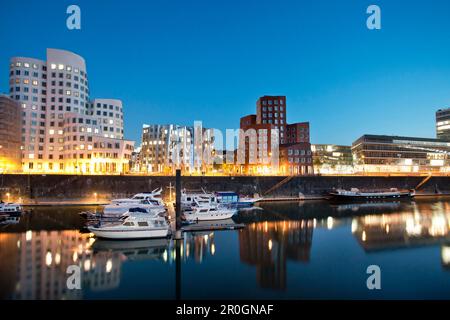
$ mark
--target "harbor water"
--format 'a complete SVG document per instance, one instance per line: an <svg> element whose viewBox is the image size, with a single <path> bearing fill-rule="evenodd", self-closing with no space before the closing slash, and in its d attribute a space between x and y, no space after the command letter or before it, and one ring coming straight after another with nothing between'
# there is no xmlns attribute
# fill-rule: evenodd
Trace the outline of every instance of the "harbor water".
<svg viewBox="0 0 450 320"><path fill-rule="evenodd" d="M244 228L233 230L185 232L181 241L180 272L177 276L175 241L170 239L123 241L98 240L83 231L83 220L77 215L87 207L36 207L18 220L0 221L0 299L173 299L178 295L185 299L450 299L450 200L433 198L398 202L351 204L332 204L325 201L266 203L255 209L240 211L237 217L220 223L227 226L240 225ZM381 290L369 290L367 284L367 268L372 265L379 266ZM71 265L79 272L79 289L68 286ZM180 282L178 293L176 280Z"/></svg>

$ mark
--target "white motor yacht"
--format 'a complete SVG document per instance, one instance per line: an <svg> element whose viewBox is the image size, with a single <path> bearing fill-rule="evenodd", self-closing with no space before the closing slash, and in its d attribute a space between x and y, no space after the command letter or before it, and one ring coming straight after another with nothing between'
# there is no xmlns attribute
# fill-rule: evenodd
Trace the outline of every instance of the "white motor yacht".
<svg viewBox="0 0 450 320"><path fill-rule="evenodd" d="M186 190L183 190L181 196L181 204L182 210L190 210L193 206L202 207L207 207L214 206L218 205L218 201L216 195L212 193L208 193L202 190L204 192L186 192Z"/></svg>
<svg viewBox="0 0 450 320"><path fill-rule="evenodd" d="M0 215L16 216L20 216L21 215L23 211L22 207L18 204L12 203L6 203L2 201L0 201Z"/></svg>
<svg viewBox="0 0 450 320"><path fill-rule="evenodd" d="M187 221L205 221L220 220L229 219L237 213L237 208L232 208L228 206L216 205L218 206L195 206L190 210L184 211L184 216Z"/></svg>
<svg viewBox="0 0 450 320"><path fill-rule="evenodd" d="M158 201L154 200L145 199L138 202L134 202L112 203L103 207L103 214L106 216L111 216L120 215L126 212L132 208L142 208L147 210L151 210L159 212L165 212L165 206Z"/></svg>
<svg viewBox="0 0 450 320"><path fill-rule="evenodd" d="M126 213L119 221L115 222L103 223L100 221L98 225L88 227L89 231L99 238L112 239L138 239L161 238L167 237L170 230L170 226L166 219L157 215L153 216L148 214Z"/></svg>
<svg viewBox="0 0 450 320"><path fill-rule="evenodd" d="M144 200L146 200L151 204L155 206L160 206L164 207L164 203L161 198L162 187L158 189L156 189L151 192L147 192L135 194L134 196L130 198L116 199L112 200L110 204L138 204L142 202Z"/></svg>

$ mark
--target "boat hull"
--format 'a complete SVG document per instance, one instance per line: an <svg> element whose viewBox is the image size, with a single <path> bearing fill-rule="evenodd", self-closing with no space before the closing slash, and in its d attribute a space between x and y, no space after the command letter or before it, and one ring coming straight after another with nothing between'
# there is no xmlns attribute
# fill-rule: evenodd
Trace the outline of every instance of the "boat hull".
<svg viewBox="0 0 450 320"><path fill-rule="evenodd" d="M229 211L231 212L219 213L209 213L205 214L199 213L193 213L185 214L185 217L187 221L207 221L224 220L229 219L233 216L234 216L236 212L234 211Z"/></svg>
<svg viewBox="0 0 450 320"><path fill-rule="evenodd" d="M376 193L370 194L371 193L364 194L364 193L356 195L342 194L335 193L331 192L333 193L329 193L331 200L340 201L354 202L367 201L385 201L405 199L410 199L414 198L414 194L410 193L411 192L392 193L374 194Z"/></svg>
<svg viewBox="0 0 450 320"><path fill-rule="evenodd" d="M22 213L22 211L0 211L0 216L9 217L21 217Z"/></svg>
<svg viewBox="0 0 450 320"><path fill-rule="evenodd" d="M96 237L106 239L120 240L135 239L143 239L160 238L164 238L168 236L169 232L168 228L149 229L137 230L111 230L92 227L88 227L89 231L93 233Z"/></svg>

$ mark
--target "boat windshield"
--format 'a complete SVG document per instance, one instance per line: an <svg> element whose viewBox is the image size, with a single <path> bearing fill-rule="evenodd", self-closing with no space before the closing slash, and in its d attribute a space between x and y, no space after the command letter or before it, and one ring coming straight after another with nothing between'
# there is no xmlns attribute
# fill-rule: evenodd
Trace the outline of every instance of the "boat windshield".
<svg viewBox="0 0 450 320"><path fill-rule="evenodd" d="M137 207L135 208L131 208L130 207L129 212L140 213L148 213L148 211L146 209Z"/></svg>

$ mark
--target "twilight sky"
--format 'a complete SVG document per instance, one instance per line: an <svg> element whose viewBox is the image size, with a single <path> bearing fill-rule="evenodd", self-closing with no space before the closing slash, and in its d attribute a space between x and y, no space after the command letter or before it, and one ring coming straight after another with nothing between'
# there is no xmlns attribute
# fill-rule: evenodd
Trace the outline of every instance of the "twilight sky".
<svg viewBox="0 0 450 320"><path fill-rule="evenodd" d="M125 136L139 141L142 123L175 123L192 126L195 120L203 120L204 126L222 129L239 127L239 117L255 112L255 101L262 95L287 95L288 122L311 121L311 143L350 144L361 135L367 133L435 137L434 114L437 109L450 106L450 0L217 0L70 0L41 1L16 0L2 1L0 9L0 92L8 92L9 57L26 56L45 59L45 49L49 47L70 50L85 57L90 81L91 97L123 99L125 109ZM371 4L378 4L382 11L382 31L371 31L366 28L366 8ZM81 31L66 29L66 7L75 3L81 7Z"/></svg>

